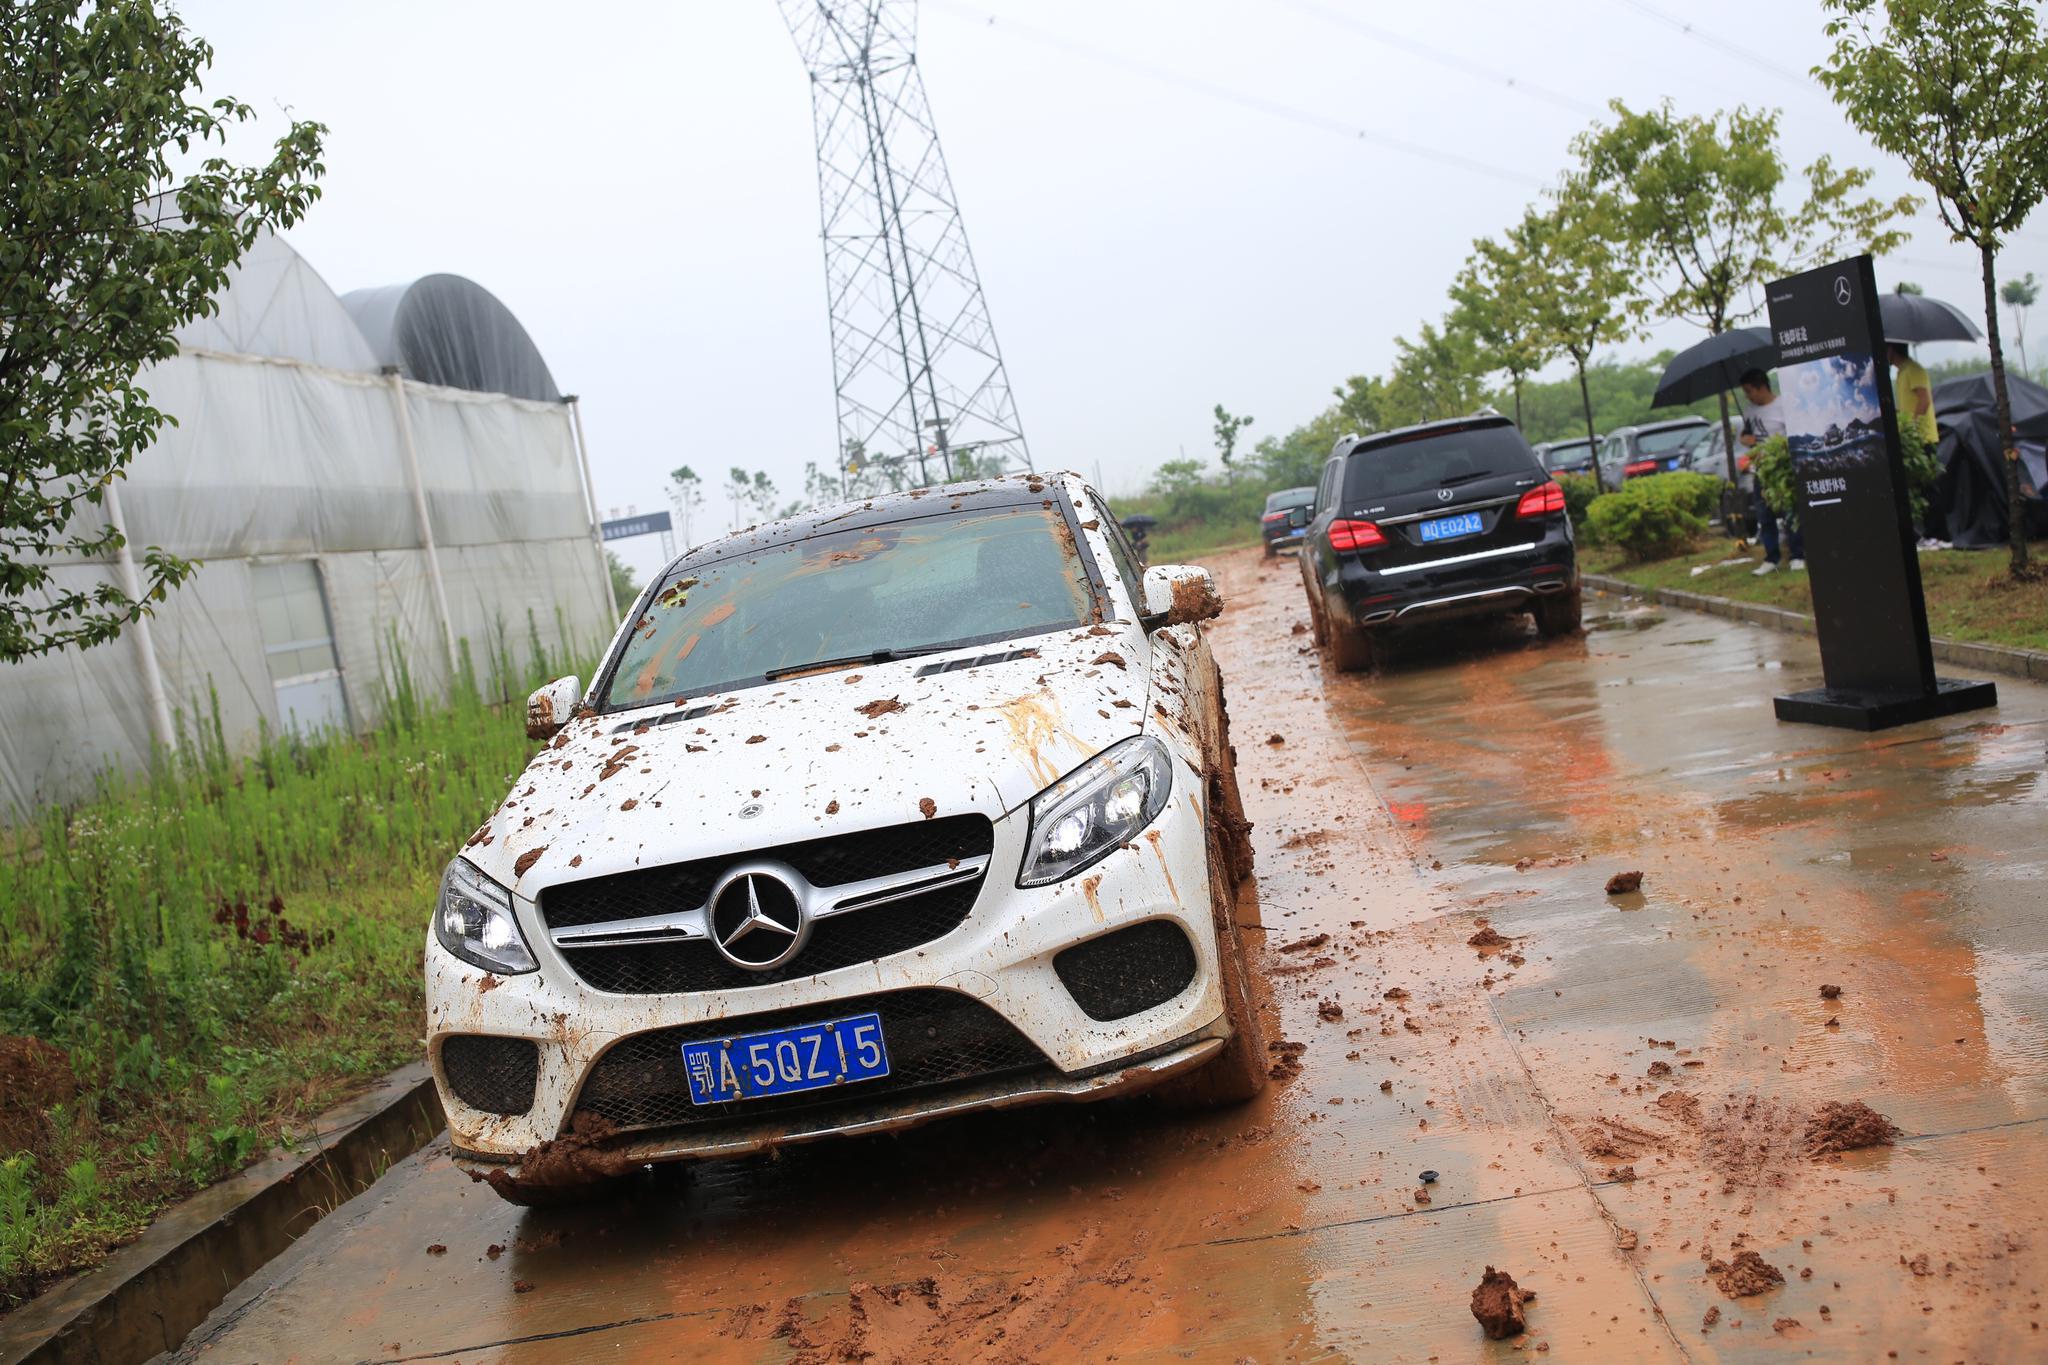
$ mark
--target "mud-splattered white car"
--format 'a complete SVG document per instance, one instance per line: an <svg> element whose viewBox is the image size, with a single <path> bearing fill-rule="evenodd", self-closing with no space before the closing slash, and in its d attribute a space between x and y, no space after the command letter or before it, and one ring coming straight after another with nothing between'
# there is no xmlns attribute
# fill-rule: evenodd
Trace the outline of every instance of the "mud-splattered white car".
<svg viewBox="0 0 2048 1365"><path fill-rule="evenodd" d="M1188 1103L1232 1103L1261 1088L1267 1060L1247 986L1233 892L1250 870L1218 674L1198 623L1221 609L1208 573L1191 567L1139 567L1100 498L1078 477L1035 475L878 498L748 531L683 555L641 596L586 693L564 678L531 698L527 728L545 746L448 868L426 948L428 1049L459 1161L509 1198L534 1200L660 1160L744 1153L794 1140L884 1130L966 1110L1125 1093L1166 1082Z"/></svg>

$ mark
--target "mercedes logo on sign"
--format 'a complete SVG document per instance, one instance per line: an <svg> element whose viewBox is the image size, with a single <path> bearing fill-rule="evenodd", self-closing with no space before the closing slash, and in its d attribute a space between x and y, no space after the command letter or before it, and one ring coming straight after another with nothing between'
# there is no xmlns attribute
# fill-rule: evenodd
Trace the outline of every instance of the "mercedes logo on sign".
<svg viewBox="0 0 2048 1365"><path fill-rule="evenodd" d="M734 965L753 971L766 971L785 963L801 948L808 937L808 921L797 889L776 874L763 871L746 871L730 877L713 896L709 917L710 936L718 952Z"/></svg>
<svg viewBox="0 0 2048 1365"><path fill-rule="evenodd" d="M1852 296L1852 290L1847 276L1837 276L1834 282L1834 293L1838 304L1846 306L1850 303Z"/></svg>

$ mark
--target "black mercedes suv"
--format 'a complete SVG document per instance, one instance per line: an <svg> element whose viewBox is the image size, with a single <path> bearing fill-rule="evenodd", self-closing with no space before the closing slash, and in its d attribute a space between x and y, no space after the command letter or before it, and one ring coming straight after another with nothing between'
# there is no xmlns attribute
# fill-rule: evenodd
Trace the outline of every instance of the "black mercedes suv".
<svg viewBox="0 0 2048 1365"><path fill-rule="evenodd" d="M1562 492L1517 428L1505 416L1482 415L1340 440L1323 471L1300 557L1315 639L1345 672L1372 667L1375 640L1394 627L1464 615L1529 611L1545 637L1579 629L1581 602L1573 536Z"/></svg>

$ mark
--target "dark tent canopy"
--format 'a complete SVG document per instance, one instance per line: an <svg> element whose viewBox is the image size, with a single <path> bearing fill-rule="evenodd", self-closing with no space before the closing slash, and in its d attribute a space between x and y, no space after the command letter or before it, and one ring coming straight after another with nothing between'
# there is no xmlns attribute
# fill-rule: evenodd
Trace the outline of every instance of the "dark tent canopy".
<svg viewBox="0 0 2048 1365"><path fill-rule="evenodd" d="M1936 386L1932 395L1941 435L1938 456L1943 472L1935 498L1947 518L1948 539L1959 548L1990 548L2005 544L2009 537L2003 449L1997 430L1996 400L1989 372L1949 380ZM2009 372L2007 378L2009 402L2023 460L2022 482L2036 490L2027 500L2026 523L2029 535L2048 534L2048 504L2042 500L2044 443L2048 443L2048 389Z"/></svg>
<svg viewBox="0 0 2048 1365"><path fill-rule="evenodd" d="M553 402L562 397L530 336L509 308L476 283L453 274L435 274L404 284L355 290L340 300L384 366L394 366L408 379L455 388Z"/></svg>

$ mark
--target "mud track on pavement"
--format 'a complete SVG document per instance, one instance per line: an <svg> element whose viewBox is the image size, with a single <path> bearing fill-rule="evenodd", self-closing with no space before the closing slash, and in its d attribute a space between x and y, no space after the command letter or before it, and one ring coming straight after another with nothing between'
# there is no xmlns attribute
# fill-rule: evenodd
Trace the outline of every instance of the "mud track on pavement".
<svg viewBox="0 0 2048 1365"><path fill-rule="evenodd" d="M2048 1162L2048 944L2037 927L2048 700L2003 683L1998 725L1948 722L1878 738L1815 733L1769 720L1768 689L1812 664L1810 642L1717 622L1675 619L1544 643L1525 624L1462 626L1402 644L1377 676L1332 675L1309 646L1297 569L1252 550L1214 560L1226 611L1208 627L1225 675L1257 878L1236 906L1262 984L1274 1082L1253 1104L1212 1116L1173 1116L1142 1100L1020 1110L638 1179L624 1202L580 1210L513 1210L450 1170L445 1148L417 1156L311 1235L187 1346L226 1359L596 1356L720 1361L1493 1359L1492 1351L1640 1361L1805 1349L1841 1358L2017 1359L2040 1355ZM1522 1334L1489 1346L1472 1297L1490 1266L1526 1294ZM1639 889L1609 896L1609 876L1643 871ZM1865 1101L1875 1117L1822 1109L1828 1101Z"/></svg>

